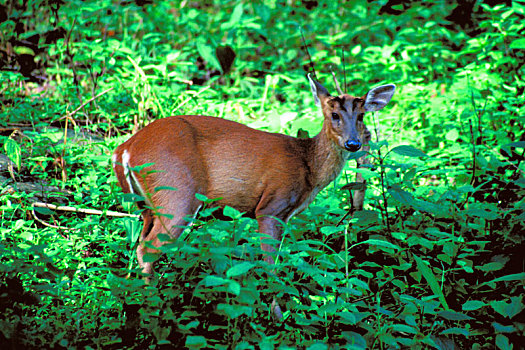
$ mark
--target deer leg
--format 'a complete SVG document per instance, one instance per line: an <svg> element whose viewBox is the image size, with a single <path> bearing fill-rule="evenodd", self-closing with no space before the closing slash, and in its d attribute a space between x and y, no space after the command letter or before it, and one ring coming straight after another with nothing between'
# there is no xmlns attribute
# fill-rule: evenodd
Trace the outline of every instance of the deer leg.
<svg viewBox="0 0 525 350"><path fill-rule="evenodd" d="M261 237L261 247L264 252L270 253L276 251L275 246L275 242L272 243L266 242L270 239L279 241L281 238L281 232L282 230L278 221L271 217L267 216L259 216L257 220L259 225L259 232L266 234L269 237ZM280 320L283 316L282 311L275 297L274 297L271 304L271 311L276 318ZM270 254L266 254L265 259L268 263L272 264L276 263Z"/></svg>
<svg viewBox="0 0 525 350"><path fill-rule="evenodd" d="M188 218L195 214L200 207L200 202L195 199L194 192L190 191L177 190L164 190L156 193L155 195L161 195L162 200L160 203L166 203L165 205L160 204L156 210L148 209L143 213L144 221L144 226L137 249L137 258L140 266L144 274L151 275L153 271L153 263L144 261L144 254L159 254L158 248L167 242L159 239L158 235L164 233L168 234L173 239L177 239L188 224ZM153 203L160 202L154 198Z"/></svg>

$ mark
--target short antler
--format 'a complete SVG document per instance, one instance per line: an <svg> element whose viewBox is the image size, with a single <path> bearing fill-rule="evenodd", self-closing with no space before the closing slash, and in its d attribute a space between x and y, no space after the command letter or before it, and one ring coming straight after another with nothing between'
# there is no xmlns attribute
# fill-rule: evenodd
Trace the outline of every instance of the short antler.
<svg viewBox="0 0 525 350"><path fill-rule="evenodd" d="M344 93L341 88L337 80L335 73L332 71L331 71L334 81L336 89L339 95L343 95Z"/></svg>

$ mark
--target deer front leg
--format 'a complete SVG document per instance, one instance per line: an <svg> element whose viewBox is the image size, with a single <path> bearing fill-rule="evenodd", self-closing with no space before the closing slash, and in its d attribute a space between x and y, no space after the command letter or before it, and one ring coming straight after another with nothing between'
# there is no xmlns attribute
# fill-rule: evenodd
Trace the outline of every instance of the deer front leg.
<svg viewBox="0 0 525 350"><path fill-rule="evenodd" d="M366 187L366 181L360 173L357 173L356 178L356 182L362 182L364 187L362 190L358 190L354 191L353 200L353 206L356 211L362 210L364 202ZM364 145L362 148L363 151L368 152L362 158L357 159L357 168L361 167L366 164L370 164L370 157L368 157L368 153L369 153L370 149L369 143L371 139L371 134L368 129L364 128L363 134L362 141Z"/></svg>
<svg viewBox="0 0 525 350"><path fill-rule="evenodd" d="M276 251L275 246L276 242L266 242L271 239L279 241L281 237L281 232L282 230L278 221L271 217L267 216L258 217L259 231L264 234L268 235L268 237L261 237L261 247L263 251L268 253ZM271 306L271 311L279 321L283 317L281 309L275 297L274 296ZM265 261L271 264L275 264L273 257L269 254L265 254Z"/></svg>

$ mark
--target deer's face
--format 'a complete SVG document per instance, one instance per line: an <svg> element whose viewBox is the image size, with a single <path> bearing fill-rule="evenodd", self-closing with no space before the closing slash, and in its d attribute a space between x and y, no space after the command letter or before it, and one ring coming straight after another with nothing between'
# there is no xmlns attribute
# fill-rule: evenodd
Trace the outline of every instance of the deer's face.
<svg viewBox="0 0 525 350"><path fill-rule="evenodd" d="M324 124L325 131L330 140L346 151L351 152L356 152L362 147L363 137L366 128L363 122L363 117L365 112L380 110L389 102L395 91L395 85L391 84L384 85L371 89L363 98L355 97L342 93L338 96L331 96L323 86L308 75L312 92L316 105L322 108L323 114L325 119ZM340 89L336 81L336 86Z"/></svg>
<svg viewBox="0 0 525 350"><path fill-rule="evenodd" d="M322 104L323 113L325 118L325 123L330 126L327 130L328 135L338 146L350 152L357 152L361 147L363 142L362 138L364 130L363 117L365 112L363 108L364 100L359 98L354 97L347 95L340 95L342 96L329 97L324 100Z"/></svg>

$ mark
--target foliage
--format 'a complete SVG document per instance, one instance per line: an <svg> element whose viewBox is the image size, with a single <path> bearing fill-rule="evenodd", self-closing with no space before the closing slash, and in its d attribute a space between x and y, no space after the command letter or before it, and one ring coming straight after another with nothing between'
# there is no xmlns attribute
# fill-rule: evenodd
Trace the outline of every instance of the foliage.
<svg viewBox="0 0 525 350"><path fill-rule="evenodd" d="M52 1L33 0L0 5L0 136L2 152L11 160L7 169L0 168L0 342L8 348L277 348L427 348L520 349L524 343L525 235L524 125L525 1L497 5L492 1L475 1L467 30L452 21L455 8L447 0L399 6L389 2L271 1L244 2ZM350 160L339 180L320 193L308 209L289 221L273 267L262 260L256 223L230 207L223 213L232 220L208 220L214 210L211 202L181 239L167 243L157 265L158 275L148 284L138 277L134 247L140 227L139 219L60 212L31 206L38 199L79 208L134 211L136 207L118 190L110 168L111 151L134 131L154 119L175 114L206 114L232 119L256 128L293 135L318 132L320 123L304 75L313 69L302 47L302 27L320 81L329 88L332 68L351 94L360 95L378 83L393 82L398 86L393 105L365 120L373 132L372 167L356 169ZM354 173L361 172L368 183L366 209L349 215ZM285 311L283 320L275 320L268 310L275 297ZM36 182L36 189L23 191L26 182Z"/></svg>

